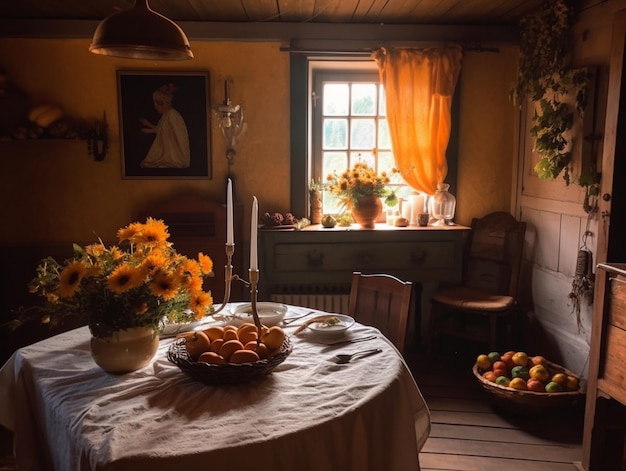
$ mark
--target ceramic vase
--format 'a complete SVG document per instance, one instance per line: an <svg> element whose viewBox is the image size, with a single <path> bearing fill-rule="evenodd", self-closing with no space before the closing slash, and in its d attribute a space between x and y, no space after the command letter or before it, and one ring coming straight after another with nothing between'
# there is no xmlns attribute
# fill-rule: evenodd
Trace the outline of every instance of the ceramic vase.
<svg viewBox="0 0 626 471"><path fill-rule="evenodd" d="M120 330L112 333L110 337L103 338L91 337L91 354L96 364L109 373L120 374L131 372L146 366L154 358L159 346L159 337L151 327L135 327L124 330Z"/></svg>
<svg viewBox="0 0 626 471"><path fill-rule="evenodd" d="M375 196L368 196L360 198L352 207L351 210L353 218L362 228L375 228L375 223L382 211L383 206L379 197Z"/></svg>

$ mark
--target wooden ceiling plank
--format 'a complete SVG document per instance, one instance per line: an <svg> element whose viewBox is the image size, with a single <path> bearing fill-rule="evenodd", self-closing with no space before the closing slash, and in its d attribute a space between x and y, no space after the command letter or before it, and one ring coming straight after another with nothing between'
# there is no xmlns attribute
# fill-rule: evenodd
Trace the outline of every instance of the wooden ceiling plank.
<svg viewBox="0 0 626 471"><path fill-rule="evenodd" d="M314 18L315 12L315 0L278 0L280 17L280 21L295 22L309 22Z"/></svg>
<svg viewBox="0 0 626 471"><path fill-rule="evenodd" d="M315 18L316 22L341 23L352 23L354 14L360 0L343 0L339 1L335 0L315 0Z"/></svg>
<svg viewBox="0 0 626 471"><path fill-rule="evenodd" d="M279 0L242 0L242 1L247 18L251 21L265 22L276 21L280 21L280 13L278 4Z"/></svg>

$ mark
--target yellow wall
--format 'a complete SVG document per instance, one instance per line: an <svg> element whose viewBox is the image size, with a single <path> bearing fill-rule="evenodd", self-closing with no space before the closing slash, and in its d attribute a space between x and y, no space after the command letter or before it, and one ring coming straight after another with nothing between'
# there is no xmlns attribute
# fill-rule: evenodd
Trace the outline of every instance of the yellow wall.
<svg viewBox="0 0 626 471"><path fill-rule="evenodd" d="M88 52L89 39L53 40L0 38L0 68L4 68L15 85L29 95L34 103L59 103L70 117L99 118L105 110L110 132L110 150L104 161L95 163L88 155L85 143L60 141L0 142L2 217L1 245L50 244L93 241L95 232L105 240L112 240L117 229L131 222L135 212L167 194L186 188L212 199L223 199L227 167L224 142L216 129L212 129L212 156L213 176L211 180L137 180L121 178L116 71L120 69L143 69L157 71L204 70L210 73L212 103L222 102L224 78L232 76L231 99L243 105L248 126L238 148L233 168L239 200L244 203L244 231L247 244L252 195L258 196L261 212L290 212L289 203L289 55L279 50L281 44L256 42L192 42L195 60L180 62L147 62L96 56ZM465 54L462 74L459 180L457 188L457 222L468 225L472 217L496 209L510 210L511 186L515 158L515 111L506 96L514 78L517 49L504 46L499 53Z"/></svg>

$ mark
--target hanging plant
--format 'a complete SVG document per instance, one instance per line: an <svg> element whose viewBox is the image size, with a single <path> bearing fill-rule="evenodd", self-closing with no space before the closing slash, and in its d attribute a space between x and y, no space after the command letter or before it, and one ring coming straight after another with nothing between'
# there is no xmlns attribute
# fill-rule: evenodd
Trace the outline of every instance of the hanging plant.
<svg viewBox="0 0 626 471"><path fill-rule="evenodd" d="M541 179L554 179L562 173L566 185L570 184L569 164L571 160L571 153L568 146L570 138L569 133L573 125L575 112L582 117L586 104L587 71L581 69L573 70L570 65L570 32L573 22L573 8L564 0L547 0L540 11L535 14L524 17L520 23L521 33L518 81L512 92L512 101L517 104L522 97L529 97L536 104L530 133L535 139L535 151L542 157L533 169ZM566 97L574 97L574 103L566 99Z"/></svg>

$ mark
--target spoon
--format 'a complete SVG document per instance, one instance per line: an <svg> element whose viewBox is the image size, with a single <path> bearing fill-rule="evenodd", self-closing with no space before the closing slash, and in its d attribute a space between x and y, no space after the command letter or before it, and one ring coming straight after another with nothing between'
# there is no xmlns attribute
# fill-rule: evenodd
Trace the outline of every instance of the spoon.
<svg viewBox="0 0 626 471"><path fill-rule="evenodd" d="M358 356L367 356L382 352L382 349L378 348L377 349L373 349L361 351L350 354L339 354L335 355L335 362L338 364L344 364L348 363L353 359Z"/></svg>

